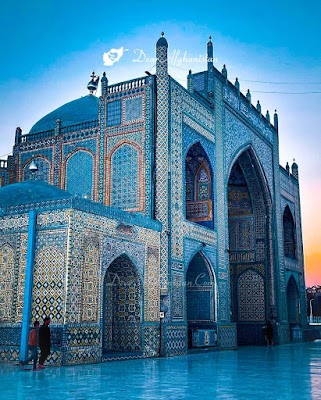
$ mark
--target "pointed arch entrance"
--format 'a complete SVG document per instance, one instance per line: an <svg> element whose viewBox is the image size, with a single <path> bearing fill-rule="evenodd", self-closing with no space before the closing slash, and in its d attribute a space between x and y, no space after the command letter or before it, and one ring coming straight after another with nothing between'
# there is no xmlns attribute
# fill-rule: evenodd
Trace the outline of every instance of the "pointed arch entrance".
<svg viewBox="0 0 321 400"><path fill-rule="evenodd" d="M216 287L215 278L210 264L202 252L198 252L192 259L188 267L186 275L186 286L187 318L189 334L189 341L188 346L193 347L192 339L193 331L200 330L212 331L216 330Z"/></svg>
<svg viewBox="0 0 321 400"><path fill-rule="evenodd" d="M232 167L227 186L228 208L229 244L231 299L231 320L237 324L237 333L238 345L255 345L264 343L263 327L266 320L275 316L274 285L274 275L272 271L272 237L271 214L271 199L266 181L259 163L252 149L248 148L237 158Z"/></svg>
<svg viewBox="0 0 321 400"><path fill-rule="evenodd" d="M287 303L288 321L290 325L296 325L300 323L300 308L299 293L297 285L293 277L291 277L288 282L287 289Z"/></svg>
<svg viewBox="0 0 321 400"><path fill-rule="evenodd" d="M212 170L208 157L201 144L197 141L188 151L185 160L186 192L186 219L208 227L213 228L213 195L212 187L213 183Z"/></svg>
<svg viewBox="0 0 321 400"><path fill-rule="evenodd" d="M136 352L141 350L141 325L142 303L141 282L136 268L134 264L127 255L121 255L111 263L106 272L103 284L103 353L118 352Z"/></svg>

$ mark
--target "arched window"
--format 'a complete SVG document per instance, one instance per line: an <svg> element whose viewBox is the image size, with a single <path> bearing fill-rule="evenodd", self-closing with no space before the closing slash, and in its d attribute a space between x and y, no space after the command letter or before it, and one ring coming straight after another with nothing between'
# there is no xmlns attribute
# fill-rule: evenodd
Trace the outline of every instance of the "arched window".
<svg viewBox="0 0 321 400"><path fill-rule="evenodd" d="M43 181L49 183L50 181L50 165L49 161L44 158L40 157L35 157L26 164L23 169L23 177L24 181L32 179L34 180L38 180ZM33 172L29 169L30 165L33 160L37 167L37 170Z"/></svg>
<svg viewBox="0 0 321 400"><path fill-rule="evenodd" d="M186 190L186 219L192 221L196 222L209 227L213 227L212 202L211 188L212 180L210 165L205 152L199 142L197 143L189 149L186 157L185 164Z"/></svg>
<svg viewBox="0 0 321 400"><path fill-rule="evenodd" d="M122 209L139 209L139 150L132 145L125 143L120 146L113 154L111 158L111 173L110 196L110 205Z"/></svg>
<svg viewBox="0 0 321 400"><path fill-rule="evenodd" d="M93 187L93 157L91 153L82 150L78 150L67 160L66 167L66 177L65 186L66 190L73 194L91 199L92 199Z"/></svg>
<svg viewBox="0 0 321 400"><path fill-rule="evenodd" d="M289 207L290 206L286 206L286 207L283 214L283 225L284 253L285 257L294 258L296 257L296 253L295 232L295 227L293 217Z"/></svg>

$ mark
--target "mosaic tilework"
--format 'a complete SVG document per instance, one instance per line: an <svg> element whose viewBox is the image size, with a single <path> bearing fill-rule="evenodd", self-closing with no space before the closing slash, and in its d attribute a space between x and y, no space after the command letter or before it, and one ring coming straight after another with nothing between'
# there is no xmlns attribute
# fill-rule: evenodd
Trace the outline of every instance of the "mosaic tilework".
<svg viewBox="0 0 321 400"><path fill-rule="evenodd" d="M93 242L88 243L85 247L84 252L84 263L82 269L82 305L81 303L82 316L81 318L82 322L98 322L99 314L100 292L99 294L100 282L100 251L99 242L97 243Z"/></svg>
<svg viewBox="0 0 321 400"><path fill-rule="evenodd" d="M32 320L42 320L45 316L50 315L53 323L62 322L63 318L65 295L64 290L65 262L64 255L57 247L50 247L38 252L35 258L33 297Z"/></svg>
<svg viewBox="0 0 321 400"><path fill-rule="evenodd" d="M114 153L111 160L112 168L111 175L112 173L111 188L111 196L110 205L122 209L137 209L139 205L139 155L138 151L133 145L123 144Z"/></svg>
<svg viewBox="0 0 321 400"><path fill-rule="evenodd" d="M134 265L127 256L120 256L114 260L108 268L106 274L104 281L104 294L103 317L104 324L103 339L103 347L105 351L137 351L141 349L141 330L140 325L142 294L141 283Z"/></svg>
<svg viewBox="0 0 321 400"><path fill-rule="evenodd" d="M252 270L249 270L240 275L238 282L238 319L241 321L265 321L265 313L264 282L263 278L259 274Z"/></svg>
<svg viewBox="0 0 321 400"><path fill-rule="evenodd" d="M156 174L155 181L155 218L162 222L163 228L163 233L161 234L160 273L160 285L162 289L167 289L168 283L168 237L167 232L169 228L168 213L168 174L170 166L169 163L169 145L168 141L169 129L168 123L169 111L169 80L167 64L167 46L158 46L156 50L156 55L157 59L156 66L157 98L157 126L156 149L155 160Z"/></svg>
<svg viewBox="0 0 321 400"><path fill-rule="evenodd" d="M172 294L172 316L173 320L183 320L184 316L184 303L185 291L184 278L183 274L177 272L173 272L172 275L172 290L171 288Z"/></svg>
<svg viewBox="0 0 321 400"><path fill-rule="evenodd" d="M144 329L144 355L147 357L154 357L158 355L159 355L160 345L160 325L158 324L155 326L145 326Z"/></svg>
<svg viewBox="0 0 321 400"><path fill-rule="evenodd" d="M37 234L33 284L33 292L32 319L42 320L46 316L50 316L53 324L62 323L64 320L65 296L65 285L66 263L65 255L66 245L66 230L48 230Z"/></svg>
<svg viewBox="0 0 321 400"><path fill-rule="evenodd" d="M46 212L42 212L42 213L37 215L37 228L41 227L45 227L47 228L52 227L56 227L64 225L67 225L69 222L69 217L70 213L69 210L64 210L58 211L60 210L54 211Z"/></svg>
<svg viewBox="0 0 321 400"><path fill-rule="evenodd" d="M119 100L118 100L111 102L107 103L107 126L111 126L120 125L121 121L121 101Z"/></svg>
<svg viewBox="0 0 321 400"><path fill-rule="evenodd" d="M103 204L104 200L104 193L105 171L105 162L104 164L105 156L105 134L104 136L106 121L106 105L105 98L101 97L99 100L99 112L98 110L99 126L98 142L99 150L99 164L98 162L99 167L97 171L99 177L98 180L98 201Z"/></svg>
<svg viewBox="0 0 321 400"><path fill-rule="evenodd" d="M166 336L166 341L164 347L164 351L166 356L185 354L187 350L187 328L184 326L164 325L163 330L162 337Z"/></svg>
<svg viewBox="0 0 321 400"><path fill-rule="evenodd" d="M222 349L235 349L237 341L236 336L237 332L236 329L236 325L219 325L218 332L218 339L219 347Z"/></svg>
<svg viewBox="0 0 321 400"><path fill-rule="evenodd" d="M84 325L70 325L67 327L66 334L68 347L93 346L100 346L101 340L101 331L100 327L96 326Z"/></svg>
<svg viewBox="0 0 321 400"><path fill-rule="evenodd" d="M205 90L206 84L206 74L204 73L200 73L198 74L194 74L193 77L193 88L198 91L202 91Z"/></svg>
<svg viewBox="0 0 321 400"><path fill-rule="evenodd" d="M49 183L51 182L50 169L50 164L49 160L46 159L41 157L37 157L32 159L36 164L37 168L37 172L31 172L29 168L32 161L29 162L24 166L23 171L23 179L24 181L32 179L39 180Z"/></svg>
<svg viewBox="0 0 321 400"><path fill-rule="evenodd" d="M225 159L224 168L226 172L228 172L236 152L240 151L241 148L247 146L250 142L256 154L257 154L264 171L269 187L270 192L274 194L273 179L273 171L272 148L255 134L240 121L229 111L225 110L225 130L224 137Z"/></svg>
<svg viewBox="0 0 321 400"><path fill-rule="evenodd" d="M160 301L159 274L159 249L154 247L154 248L149 246L147 249L147 257L145 269L145 277L144 286L145 290L144 303L144 321L159 321Z"/></svg>
<svg viewBox="0 0 321 400"><path fill-rule="evenodd" d="M17 293L17 298L16 313L15 318L16 322L21 322L22 318L24 299L24 289L25 275L27 255L27 247L28 237L27 233L23 233L20 235L19 252L20 253L18 262L19 268L18 274Z"/></svg>
<svg viewBox="0 0 321 400"><path fill-rule="evenodd" d="M224 100L228 102L231 106L250 122L260 133L263 136L272 143L274 134L273 129L262 116L257 111L250 107L248 101L244 98L236 95L236 91L234 86L232 90L225 85L223 92Z"/></svg>
<svg viewBox="0 0 321 400"><path fill-rule="evenodd" d="M143 97L141 96L137 96L139 97L128 98L124 100L124 106L125 110L124 115L124 122L126 123L135 121L139 120L143 118Z"/></svg>
<svg viewBox="0 0 321 400"><path fill-rule="evenodd" d="M67 355L66 364L70 365L83 364L88 364L101 362L102 355L101 352L101 347L93 349L85 347L78 347L80 348L76 348L68 349Z"/></svg>
<svg viewBox="0 0 321 400"><path fill-rule="evenodd" d="M210 266L207 259L200 252L195 255L191 261L186 274L186 285L187 307L187 321L214 321L215 317L215 286L214 277Z"/></svg>
<svg viewBox="0 0 321 400"><path fill-rule="evenodd" d="M87 297L87 293L82 285L82 279L84 279L89 288L90 286L93 297L99 287L99 282L101 270L100 264L95 265L101 252L101 235L98 229L108 229L104 223L106 220L102 219L100 224L100 218L76 211L72 211L71 215L69 233L69 243L72 243L72 252L68 260L68 292L66 301L67 305L67 313L66 318L69 323L80 323L82 317L88 317L88 315L82 313L81 304L82 301L92 304L91 309L92 318L95 315L100 317L100 303L97 304L98 310L96 310L94 305L89 297ZM91 266L91 273L84 270L84 262L85 258Z"/></svg>
<svg viewBox="0 0 321 400"><path fill-rule="evenodd" d="M13 288L14 278L14 252L12 246L5 244L0 247L0 272L1 276L0 287L0 322L10 322L12 319Z"/></svg>
<svg viewBox="0 0 321 400"><path fill-rule="evenodd" d="M76 195L85 197L91 199L93 195L93 174L94 160L92 154L86 151L82 151L78 150L67 160L66 165L66 172L65 189L71 193Z"/></svg>
<svg viewBox="0 0 321 400"><path fill-rule="evenodd" d="M182 161L181 155L188 151L194 141L198 140L203 148L208 151L207 156L210 156L213 149L206 140L203 140L203 135L214 142L214 134L210 135L213 130L213 117L210 111L205 107L196 101L180 86L175 81L171 80L171 97L172 101L171 130L173 133L171 137L171 155L172 199L174 206L172 209L172 234L171 249L172 257L179 259L183 259L183 237L181 228L182 224L182 213L185 220L185 204L183 204L186 188L183 184L184 180L183 169L185 170L185 156ZM186 226L187 230L183 230L188 235L191 229ZM182 122L182 114L184 117L184 125Z"/></svg>

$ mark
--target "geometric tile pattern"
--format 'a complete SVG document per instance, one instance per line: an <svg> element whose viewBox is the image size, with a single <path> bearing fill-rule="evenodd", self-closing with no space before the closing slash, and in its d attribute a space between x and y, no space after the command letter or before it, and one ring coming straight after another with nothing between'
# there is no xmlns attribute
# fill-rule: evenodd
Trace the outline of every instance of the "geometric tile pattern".
<svg viewBox="0 0 321 400"><path fill-rule="evenodd" d="M247 270L239 277L238 282L238 321L265 321L265 298L264 281L261 275L256 272L252 270Z"/></svg>
<svg viewBox="0 0 321 400"><path fill-rule="evenodd" d="M172 315L173 320L183 320L184 316L184 307L185 287L183 281L184 278L182 273L174 272L172 274L172 296L173 300Z"/></svg>
<svg viewBox="0 0 321 400"><path fill-rule="evenodd" d="M121 101L119 100L115 100L117 101L109 102L107 105L107 126L111 126L120 125L121 121Z"/></svg>
<svg viewBox="0 0 321 400"><path fill-rule="evenodd" d="M0 322L11 322L12 318L13 289L14 281L14 270L15 272L14 263L14 253L13 249L9 244L5 244L0 247L0 274L1 278L0 285Z"/></svg>
<svg viewBox="0 0 321 400"><path fill-rule="evenodd" d="M66 162L66 166L65 189L72 194L92 199L93 191L93 173L94 159L91 153L87 151L80 151L78 150L69 157Z"/></svg>
<svg viewBox="0 0 321 400"><path fill-rule="evenodd" d="M128 98L124 100L125 104L125 115L124 122L127 123L139 120L143 118L143 98L144 97L140 96L138 97Z"/></svg>
<svg viewBox="0 0 321 400"><path fill-rule="evenodd" d="M157 60L156 65L157 99L158 106L157 109L157 126L156 149L155 159L156 173L155 202L155 216L163 225L163 231L161 235L160 272L160 284L161 288L167 290L168 282L168 237L167 232L169 228L168 213L168 175L170 166L169 163L169 142L168 144L169 129L168 125L169 119L169 82L167 62L167 46L157 46L156 51Z"/></svg>
<svg viewBox="0 0 321 400"><path fill-rule="evenodd" d="M170 325L163 328L166 339L165 348L165 355L168 356L176 355L185 354L187 350L187 328L184 326L180 326Z"/></svg>
<svg viewBox="0 0 321 400"><path fill-rule="evenodd" d="M98 322L99 315L98 314L100 299L100 264L99 247L97 247L93 244L89 243L86 247L84 251L84 262L82 270L82 303L81 307L82 313L82 322Z"/></svg>
<svg viewBox="0 0 321 400"><path fill-rule="evenodd" d="M154 248L150 246L147 249L147 257L145 269L144 294L144 317L145 321L159 321L160 301L159 276L159 252L158 248Z"/></svg>
<svg viewBox="0 0 321 400"><path fill-rule="evenodd" d="M141 284L135 267L127 256L120 256L108 267L104 282L104 290L103 321L104 325L103 342L103 347L105 351L136 351L141 349L141 310L142 306L141 301Z"/></svg>
<svg viewBox="0 0 321 400"><path fill-rule="evenodd" d="M65 297L65 255L60 249L55 246L44 248L36 254L34 270L33 295L32 318L34 320L36 319L41 321L46 316L50 316L53 324L62 323L64 319Z"/></svg>
<svg viewBox="0 0 321 400"><path fill-rule="evenodd" d="M111 187L111 200L110 205L122 209L137 209L139 206L139 197L138 199L139 191L139 152L133 145L123 144L114 153L111 160L112 165L111 174L112 178Z"/></svg>
<svg viewBox="0 0 321 400"><path fill-rule="evenodd" d="M235 349L236 347L237 340L236 339L236 326L234 325L220 325L218 331L218 339L220 348L227 349Z"/></svg>
<svg viewBox="0 0 321 400"><path fill-rule="evenodd" d="M46 159L41 157L37 157L27 163L23 169L23 179L24 181L32 179L39 180L50 183L50 162ZM37 170L35 172L31 172L29 168L30 165L33 160L37 166Z"/></svg>

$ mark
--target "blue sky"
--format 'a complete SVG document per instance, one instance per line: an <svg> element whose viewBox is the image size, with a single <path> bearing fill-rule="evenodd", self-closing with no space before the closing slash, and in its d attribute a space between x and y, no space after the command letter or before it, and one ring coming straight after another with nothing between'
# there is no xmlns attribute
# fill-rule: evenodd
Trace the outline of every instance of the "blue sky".
<svg viewBox="0 0 321 400"><path fill-rule="evenodd" d="M294 158L299 166L303 223L308 284L321 283L321 271L317 274L312 271L321 266L320 233L321 218L318 210L321 187L320 169L321 165L320 149L321 141L321 2L314 0L303 3L299 1L236 1L222 2L198 0L193 6L186 2L122 2L54 1L50 0L22 2L14 1L2 4L0 13L1 49L0 115L1 127L0 157L12 151L15 128L19 125L25 134L43 116L66 102L87 94L86 86L93 68L99 76L105 70L110 84L144 75L145 70L155 71L153 62L133 62L136 56L133 49L140 49L150 58L155 57L155 43L163 30L169 44L169 54L185 53L190 57L205 56L209 34L213 36L215 65L219 70L226 63L230 82L239 77L242 93L251 90L253 105L259 98L264 115L269 108L271 116L276 108L279 115L280 164L284 166ZM176 60L170 67L170 74L185 87L188 70L200 71L206 68L205 63L180 63ZM122 47L127 50L119 61L110 67L103 65L102 55L110 49ZM253 81L274 82L278 84L255 82ZM283 94L279 92L304 94Z"/></svg>

